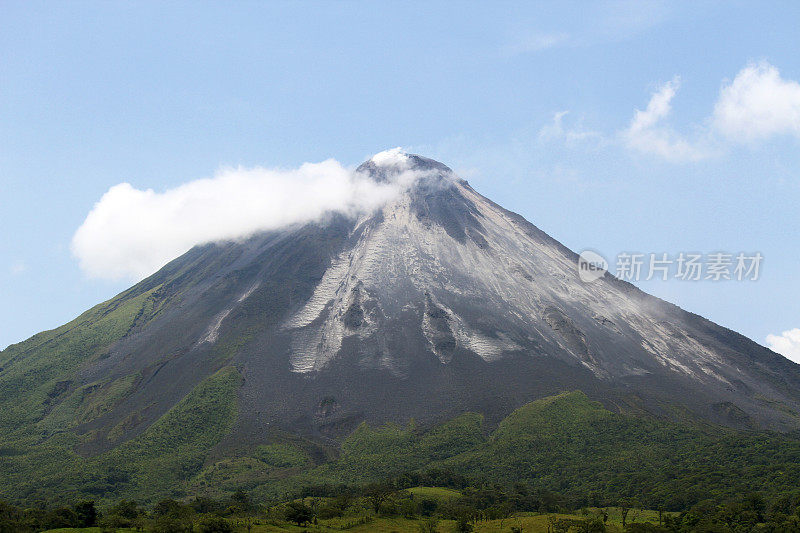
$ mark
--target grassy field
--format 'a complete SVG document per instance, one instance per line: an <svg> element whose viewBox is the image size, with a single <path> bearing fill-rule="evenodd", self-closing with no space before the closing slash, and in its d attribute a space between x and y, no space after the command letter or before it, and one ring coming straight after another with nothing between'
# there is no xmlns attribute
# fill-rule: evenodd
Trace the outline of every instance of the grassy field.
<svg viewBox="0 0 800 533"><path fill-rule="evenodd" d="M462 493L459 491L452 489L440 487L414 487L406 490L416 498L423 499L446 500L455 499L461 497Z"/></svg>
<svg viewBox="0 0 800 533"><path fill-rule="evenodd" d="M88 528L61 528L48 530L47 533L69 533L73 532L92 533L102 533L102 529L99 527L92 527ZM120 528L115 530L116 533L122 533L135 532L135 529Z"/></svg>

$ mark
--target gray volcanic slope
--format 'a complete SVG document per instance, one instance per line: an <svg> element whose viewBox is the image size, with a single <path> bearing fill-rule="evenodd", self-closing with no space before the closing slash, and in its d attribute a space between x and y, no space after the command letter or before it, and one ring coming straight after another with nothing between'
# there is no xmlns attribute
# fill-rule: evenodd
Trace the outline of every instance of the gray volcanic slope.
<svg viewBox="0 0 800 533"><path fill-rule="evenodd" d="M153 311L95 357L87 359L61 388L74 388L136 375L135 385L109 410L75 429L86 438L82 453L98 453L141 433L205 378L223 366L235 365L244 379L239 392L239 415L230 442L258 442L275 429L315 436L340 436L362 421L438 421L468 410L481 412L496 421L527 401L569 389L579 389L613 409L738 426L788 430L800 425L800 367L740 335L648 295L610 275L589 284L578 280L575 254L522 218L484 198L440 163L415 155L404 155L391 161L372 159L358 169L374 179L389 182L415 177L404 193L378 211L353 219L334 214L324 221L257 235L245 241L198 246L118 297L119 302L147 293Z"/></svg>

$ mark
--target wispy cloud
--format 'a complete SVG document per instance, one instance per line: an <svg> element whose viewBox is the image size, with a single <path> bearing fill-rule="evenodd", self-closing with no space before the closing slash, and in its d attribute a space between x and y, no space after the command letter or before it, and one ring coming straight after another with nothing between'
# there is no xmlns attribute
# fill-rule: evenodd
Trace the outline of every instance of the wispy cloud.
<svg viewBox="0 0 800 533"><path fill-rule="evenodd" d="M501 49L504 54L511 56L536 53L560 47L576 47L595 46L602 43L624 41L638 36L667 19L671 13L670 3L660 0L609 0L592 4L580 2L579 9L585 13L584 17L555 20L545 22L537 21L537 28L519 28ZM553 30L543 30L541 26L558 28Z"/></svg>
<svg viewBox="0 0 800 533"><path fill-rule="evenodd" d="M794 362L800 364L800 328L796 328L786 331L779 335L775 335L771 334L766 337L767 346L772 350L780 354Z"/></svg>
<svg viewBox="0 0 800 533"><path fill-rule="evenodd" d="M600 4L601 8L596 25L596 29L598 36L607 41L617 41L629 39L639 35L662 23L669 18L672 12L671 3L661 0L609 0Z"/></svg>
<svg viewBox="0 0 800 533"><path fill-rule="evenodd" d="M198 243L239 239L258 231L277 229L291 224L308 222L319 219L328 213L337 212L352 215L371 210L392 199L414 179L410 172L400 173L392 183L380 183L353 171L331 159L320 163L306 163L295 169L239 168L222 170L212 178L196 180L163 192L138 189L127 183L112 186L96 204L73 236L71 248L83 271L91 277L115 279L126 278L141 279ZM399 164L402 155L397 149L374 156L384 164Z"/></svg>
<svg viewBox="0 0 800 533"><path fill-rule="evenodd" d="M19 275L23 273L27 270L27 266L24 260L18 259L10 263L9 270L10 275Z"/></svg>
<svg viewBox="0 0 800 533"><path fill-rule="evenodd" d="M529 33L519 36L515 39L503 47L503 52L507 55L516 55L537 52L562 45L567 44L570 39L570 34L563 32L552 33L536 32Z"/></svg>
<svg viewBox="0 0 800 533"><path fill-rule="evenodd" d="M677 162L696 161L708 157L712 152L702 147L699 141L690 142L669 127L663 124L671 111L671 103L680 85L680 78L676 77L660 86L653 94L645 110L636 110L629 126L623 133L623 139L628 147L643 153L656 155L667 160Z"/></svg>
<svg viewBox="0 0 800 533"><path fill-rule="evenodd" d="M602 141L603 137L599 132L586 129L579 125L576 127L565 126L564 119L569 113L569 111L554 112L552 121L542 127L539 131L538 136L540 140L562 140L569 144L590 140Z"/></svg>

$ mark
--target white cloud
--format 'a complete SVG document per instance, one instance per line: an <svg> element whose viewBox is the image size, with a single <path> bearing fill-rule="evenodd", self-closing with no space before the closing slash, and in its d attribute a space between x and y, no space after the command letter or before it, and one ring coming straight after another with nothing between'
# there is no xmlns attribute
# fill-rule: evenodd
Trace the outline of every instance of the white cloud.
<svg viewBox="0 0 800 533"><path fill-rule="evenodd" d="M659 156L665 159L676 162L696 161L709 156L710 151L702 147L700 143L691 143L667 126L663 125L663 121L671 113L671 103L680 85L680 78L676 78L662 85L652 96L645 110L636 110L633 118L629 126L623 133L623 137L628 147L640 152Z"/></svg>
<svg viewBox="0 0 800 533"><path fill-rule="evenodd" d="M718 132L732 140L750 142L778 135L788 134L800 137L800 85L795 81L782 79L777 68L763 61L756 64L751 64L741 70L730 84L723 86L715 106L713 116L713 125Z"/></svg>
<svg viewBox="0 0 800 533"><path fill-rule="evenodd" d="M111 187L96 204L73 236L71 248L83 271L90 276L113 279L127 278L140 279L150 274L194 245L207 242L239 239L258 231L276 229L292 224L316 221L331 211L354 215L372 210L395 197L417 177L413 172L403 172L391 183L379 183L346 168L336 161L331 159L320 163L306 163L296 169L282 170L259 168L247 169L241 168L221 170L212 178L196 180L163 192L137 189L127 182ZM402 165L403 156L397 149L376 155L377 161Z"/></svg>
<svg viewBox="0 0 800 533"><path fill-rule="evenodd" d="M504 50L508 55L514 55L538 52L544 50L568 43L570 38L569 34L564 32L546 33L534 32L522 36L518 38L513 42L505 47Z"/></svg>
<svg viewBox="0 0 800 533"><path fill-rule="evenodd" d="M800 328L795 328L784 332L780 335L775 335L771 334L766 337L767 346L772 350L782 355L793 362L800 364Z"/></svg>
<svg viewBox="0 0 800 533"><path fill-rule="evenodd" d="M27 264L22 260L18 259L18 260L13 261L9 267L9 272L13 275L17 275L21 274L27 270Z"/></svg>
<svg viewBox="0 0 800 533"><path fill-rule="evenodd" d="M645 110L636 110L630 125L621 135L627 147L639 152L654 155L673 162L693 162L722 153L736 143L764 140L779 135L794 135L800 138L800 84L795 81L782 79L778 69L766 62L751 64L740 70L731 83L723 84L711 115L701 123L693 126L695 134L691 141L664 124L671 112L671 104L680 85L679 77L662 85L652 96Z"/></svg>
<svg viewBox="0 0 800 533"><path fill-rule="evenodd" d="M552 122L544 126L539 130L538 137L541 140L561 139L569 144L576 143L581 141L594 140L598 141L602 140L602 135L597 132L581 128L583 127L572 128L564 125L564 119L569 113L569 111L560 111L553 114Z"/></svg>

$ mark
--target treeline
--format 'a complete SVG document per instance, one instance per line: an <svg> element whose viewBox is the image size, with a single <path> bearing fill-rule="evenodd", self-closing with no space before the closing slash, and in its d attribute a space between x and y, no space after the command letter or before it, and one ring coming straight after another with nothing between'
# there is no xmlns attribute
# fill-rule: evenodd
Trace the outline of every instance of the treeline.
<svg viewBox="0 0 800 533"><path fill-rule="evenodd" d="M526 483L516 483L509 487L498 484L480 483L448 470L433 469L423 472L409 472L384 483L374 483L357 489L344 486L315 486L303 488L290 505L293 513L305 506L303 515L325 518L345 516L349 505L359 498L371 505L375 515L456 520L457 531L471 531L474 524L483 520L505 519L520 513L575 514L575 518L551 518L548 529L550 533L588 533L605 531L611 508L621 515L622 529L636 533L733 532L800 533L800 486L794 491L769 497L756 493L729 499L723 502L707 499L680 511L669 512L663 504L651 507L659 518L650 522L639 519L644 502L636 497L620 498L610 497L598 492L591 492L583 496L565 495L536 489ZM460 492L461 496L450 500L411 496L405 489L422 486L450 488Z"/></svg>
<svg viewBox="0 0 800 533"><path fill-rule="evenodd" d="M147 507L132 500L122 500L101 509L92 501L78 501L74 505L51 508L24 508L0 502L0 533L26 533L58 528L98 527L109 532L124 528L155 533L217 533L248 532L261 523L279 526L289 523L297 525L330 524L339 529L349 529L385 517L412 519L412 527L424 532L435 532L443 520L453 521L448 527L460 532L471 532L480 521L497 520L510 531L522 531L512 522L502 522L515 516L547 514L548 533L603 533L612 522L628 533L686 533L693 532L750 533L800 533L800 490L767 498L756 493L722 502L704 501L680 512L668 512L662 506L644 513L641 502L632 497L611 501L596 493L578 499L536 490L523 482L508 486L478 482L446 470L407 473L384 482L358 486L336 485L308 486L280 502L256 503L242 490L225 499L195 497L182 501L166 499Z"/></svg>
<svg viewBox="0 0 800 533"><path fill-rule="evenodd" d="M769 501L765 500L760 494L753 494L719 505L709 502L697 504L689 510L673 516L665 515L662 531L669 532L733 532L796 533L800 532L800 491L792 494L784 494ZM635 533L645 532L648 530L637 526L630 528Z"/></svg>
<svg viewBox="0 0 800 533"><path fill-rule="evenodd" d="M230 533L242 527L249 531L252 526L253 518L264 514L264 508L254 505L246 494L240 491L228 499L221 500L199 497L183 502L170 499L164 499L148 509L133 500L120 500L103 511L99 511L94 501L81 501L72 506L64 506L50 509L17 507L0 501L0 533L17 533L36 532L60 528L100 527L102 531L115 531L122 528L127 528L156 533Z"/></svg>
<svg viewBox="0 0 800 533"><path fill-rule="evenodd" d="M408 472L381 482L357 486L339 485L313 485L304 487L291 496L296 500L319 499L330 501L359 497L371 502L374 513L411 516L419 515L428 516L437 513L448 519L456 519L462 510L476 510L475 515L495 518L515 512L569 512L589 504L586 498L571 498L551 492L539 490L526 483L516 483L511 486L485 482L464 476L450 470L433 468L420 472ZM463 495L456 500L443 503L434 499L409 498L405 491L414 487L435 487L452 489ZM324 517L334 516L325 508L320 511Z"/></svg>

